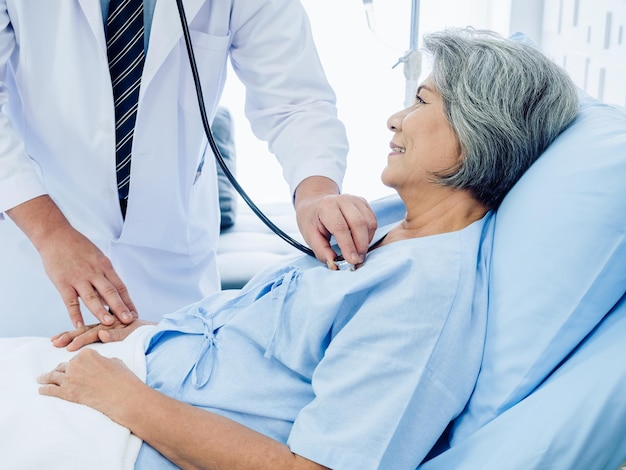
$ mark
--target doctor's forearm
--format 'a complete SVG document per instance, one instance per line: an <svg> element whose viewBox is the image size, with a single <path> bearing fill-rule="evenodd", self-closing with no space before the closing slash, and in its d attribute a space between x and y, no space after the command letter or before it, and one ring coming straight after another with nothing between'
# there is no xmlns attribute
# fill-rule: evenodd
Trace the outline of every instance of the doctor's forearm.
<svg viewBox="0 0 626 470"><path fill-rule="evenodd" d="M71 225L51 198L47 195L43 195L25 202L7 211L7 214L20 229L31 241L37 250L41 251L45 244L46 239L53 233L59 230L66 230L71 229Z"/></svg>
<svg viewBox="0 0 626 470"><path fill-rule="evenodd" d="M327 177L319 176L312 176L303 180L297 187L295 193L294 203L297 209L299 203L309 197L319 195L339 194L339 189L336 183Z"/></svg>

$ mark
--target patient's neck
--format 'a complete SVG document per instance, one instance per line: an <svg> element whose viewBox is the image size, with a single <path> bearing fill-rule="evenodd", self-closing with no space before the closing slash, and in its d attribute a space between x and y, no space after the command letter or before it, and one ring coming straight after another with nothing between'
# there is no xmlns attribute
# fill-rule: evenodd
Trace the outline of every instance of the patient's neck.
<svg viewBox="0 0 626 470"><path fill-rule="evenodd" d="M466 191L448 190L444 197L434 200L423 200L404 202L408 210L403 221L389 232L382 244L386 244L405 239L428 236L461 230L484 216L488 210L484 205L480 203Z"/></svg>

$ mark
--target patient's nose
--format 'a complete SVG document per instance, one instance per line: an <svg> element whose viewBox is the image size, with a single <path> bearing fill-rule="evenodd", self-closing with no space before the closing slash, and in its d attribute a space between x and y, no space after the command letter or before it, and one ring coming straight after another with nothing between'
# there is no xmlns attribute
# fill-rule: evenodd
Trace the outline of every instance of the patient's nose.
<svg viewBox="0 0 626 470"><path fill-rule="evenodd" d="M403 111L398 111L400 112L395 113L388 118L387 123L387 127L390 131L395 132L397 132L401 130L401 124L403 115Z"/></svg>

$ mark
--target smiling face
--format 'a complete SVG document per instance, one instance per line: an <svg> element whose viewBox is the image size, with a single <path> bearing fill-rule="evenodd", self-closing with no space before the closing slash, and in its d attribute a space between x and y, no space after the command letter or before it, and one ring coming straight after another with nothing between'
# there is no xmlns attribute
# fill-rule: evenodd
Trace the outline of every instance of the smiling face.
<svg viewBox="0 0 626 470"><path fill-rule="evenodd" d="M387 166L383 171L381 177L383 183L397 191L404 198L403 194L422 193L429 188L435 190L442 189L440 185L433 183L435 173L451 169L457 165L461 157L461 148L457 137L445 116L443 100L428 77L418 88L415 102L407 108L392 115L387 122L388 127L394 134L390 147Z"/></svg>

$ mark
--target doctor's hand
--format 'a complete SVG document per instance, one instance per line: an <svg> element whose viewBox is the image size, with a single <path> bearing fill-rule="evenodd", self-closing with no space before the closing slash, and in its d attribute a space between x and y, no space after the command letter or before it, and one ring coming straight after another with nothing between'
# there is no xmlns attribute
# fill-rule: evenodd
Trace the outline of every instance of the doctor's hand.
<svg viewBox="0 0 626 470"><path fill-rule="evenodd" d="M331 235L333 235L345 260L352 264L357 265L363 263L369 246L377 227L376 216L365 199L355 196L338 194L335 183L324 177L316 176L305 179L296 190L295 206L298 226L306 242L311 248L319 260L327 264L330 269L337 269L334 260L337 255L330 246L329 242Z"/></svg>
<svg viewBox="0 0 626 470"><path fill-rule="evenodd" d="M84 325L79 299L103 325L113 325L116 316L122 323L128 324L137 318L136 309L124 284L113 268L109 259L88 239L72 227L53 201L47 196L40 196L10 209L7 213L21 230L27 235L40 254L46 273L61 295L73 326L78 329Z"/></svg>

